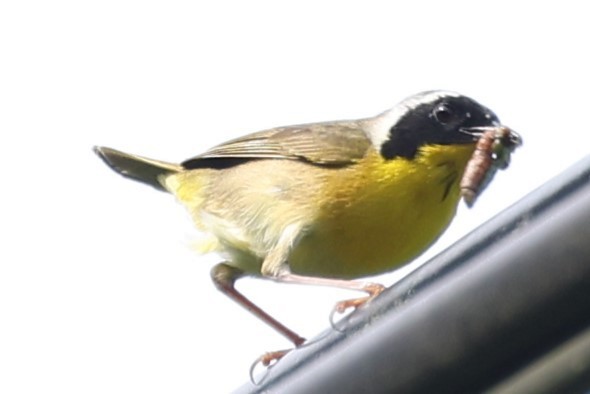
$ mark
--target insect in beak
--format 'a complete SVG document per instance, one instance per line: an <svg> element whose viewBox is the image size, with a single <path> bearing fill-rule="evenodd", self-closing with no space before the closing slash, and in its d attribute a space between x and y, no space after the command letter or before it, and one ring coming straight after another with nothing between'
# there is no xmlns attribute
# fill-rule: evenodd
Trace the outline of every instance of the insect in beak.
<svg viewBox="0 0 590 394"><path fill-rule="evenodd" d="M460 183L461 195L468 206L471 207L477 198L490 182L498 169L506 169L510 162L510 155L518 146L522 145L522 139L520 135L506 126L499 125L489 126L464 128L460 130L463 133L471 135L476 142L476 146L472 156L467 165L463 176Z"/></svg>

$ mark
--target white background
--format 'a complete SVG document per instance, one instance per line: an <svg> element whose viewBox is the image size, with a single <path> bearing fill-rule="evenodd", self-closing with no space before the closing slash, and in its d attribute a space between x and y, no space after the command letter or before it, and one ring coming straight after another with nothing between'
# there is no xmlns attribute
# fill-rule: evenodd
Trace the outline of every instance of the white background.
<svg viewBox="0 0 590 394"><path fill-rule="evenodd" d="M462 206L452 227L425 256L430 256L588 154L589 106L588 19L581 2L416 2L312 2L230 1L206 2L104 0L93 2L65 1L4 1L0 6L0 160L2 164L0 275L0 393L161 393L228 392L248 381L247 368L262 351L281 349L289 344L214 289L208 271L218 258L196 256L190 248L191 226L186 213L172 197L115 175L90 151L93 144L105 145L165 160L183 160L227 139L257 130L287 124L373 116L418 91L442 88L466 93L495 111L503 122L523 134L525 145L514 155L510 170L501 173L471 211ZM325 329L332 303L350 294L338 291L245 280L240 289L307 338ZM377 279L391 285L395 274Z"/></svg>

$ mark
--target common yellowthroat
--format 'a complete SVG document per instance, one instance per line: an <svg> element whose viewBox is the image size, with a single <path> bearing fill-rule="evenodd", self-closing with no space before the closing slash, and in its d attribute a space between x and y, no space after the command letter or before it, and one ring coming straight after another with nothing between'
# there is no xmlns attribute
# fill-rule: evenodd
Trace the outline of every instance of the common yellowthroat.
<svg viewBox="0 0 590 394"><path fill-rule="evenodd" d="M235 281L246 274L282 282L323 285L365 291L367 296L338 303L337 310L358 306L380 293L384 286L350 279L391 271L415 258L438 238L454 217L461 196L460 181L482 132L507 129L514 147L519 143L519 136L501 124L494 113L468 97L450 91L428 91L409 97L390 110L372 118L281 127L254 133L224 143L179 164L149 159L108 148L96 147L95 151L111 168L123 175L171 193L189 210L197 227L211 237L202 246L202 252L218 252L227 260L212 269L212 279L219 289L277 330L298 347L305 340L261 310L234 288ZM282 350L262 360L267 363L284 355Z"/></svg>

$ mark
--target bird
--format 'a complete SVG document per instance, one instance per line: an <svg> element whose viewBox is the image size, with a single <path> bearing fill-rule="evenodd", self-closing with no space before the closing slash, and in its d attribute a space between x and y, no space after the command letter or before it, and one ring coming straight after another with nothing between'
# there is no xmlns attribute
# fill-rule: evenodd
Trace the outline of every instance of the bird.
<svg viewBox="0 0 590 394"><path fill-rule="evenodd" d="M276 330L298 348L305 339L272 317L235 288L235 281L247 275L280 282L330 286L364 292L365 296L339 302L335 309L340 312L359 307L384 291L384 285L364 281L359 278L389 272L413 260L432 245L451 223L461 199L460 181L482 135L497 130L510 137L505 148L510 151L521 142L519 135L502 124L492 111L470 98L452 91L432 90L407 97L392 108L376 116L354 120L334 121L279 127L252 133L223 143L180 163L156 160L97 145L94 150L107 165L122 175L173 195L187 208L196 226L207 238L199 245L201 253L215 252L225 260L211 269L211 278L218 289ZM291 349L267 353L261 359L265 366L276 362Z"/></svg>

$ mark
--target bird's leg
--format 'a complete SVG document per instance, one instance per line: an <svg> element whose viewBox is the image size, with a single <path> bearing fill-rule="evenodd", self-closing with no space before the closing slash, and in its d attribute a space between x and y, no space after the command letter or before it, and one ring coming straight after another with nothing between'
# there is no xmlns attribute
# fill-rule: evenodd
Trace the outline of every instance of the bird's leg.
<svg viewBox="0 0 590 394"><path fill-rule="evenodd" d="M297 347L304 343L305 339L300 336L275 319L235 289L235 284L236 280L244 276L244 272L237 268L224 263L220 263L213 267L211 274L212 279L216 287L223 293L242 306L264 322L273 328L290 341ZM270 352L263 355L258 361L265 366L267 366L283 357L289 350L279 350L281 351Z"/></svg>
<svg viewBox="0 0 590 394"><path fill-rule="evenodd" d="M368 293L367 296L350 299L338 302L335 306L334 311L339 313L343 313L350 308L357 308L363 305L377 296L386 288L382 285L377 283L348 280L312 277L303 276L290 273L283 273L271 279L281 282L324 286L361 291Z"/></svg>

